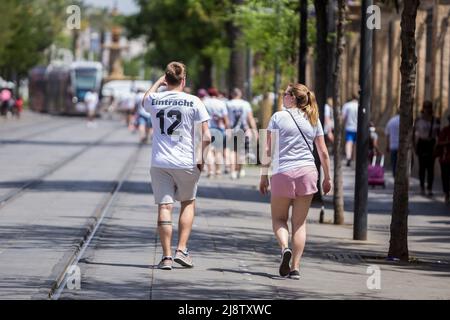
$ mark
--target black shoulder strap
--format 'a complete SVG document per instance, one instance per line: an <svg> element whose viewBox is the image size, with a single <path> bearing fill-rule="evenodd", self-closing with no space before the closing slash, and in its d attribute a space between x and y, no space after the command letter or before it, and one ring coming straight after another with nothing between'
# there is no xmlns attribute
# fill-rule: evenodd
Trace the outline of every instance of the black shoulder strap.
<svg viewBox="0 0 450 320"><path fill-rule="evenodd" d="M313 150L312 149L306 139L300 127L292 114L292 113L287 110L285 110L286 112L290 114L291 117L296 125L302 136L305 142L308 147L308 148L313 155L314 156Z"/></svg>

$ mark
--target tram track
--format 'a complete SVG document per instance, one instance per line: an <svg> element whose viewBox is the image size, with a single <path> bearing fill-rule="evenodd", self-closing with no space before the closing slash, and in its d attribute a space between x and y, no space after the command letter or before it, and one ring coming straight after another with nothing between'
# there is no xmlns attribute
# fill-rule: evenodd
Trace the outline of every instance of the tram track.
<svg viewBox="0 0 450 320"><path fill-rule="evenodd" d="M19 187L9 192L5 195L0 197L0 210L7 205L19 197L26 192L26 190L43 182L44 179L56 171L60 169L76 159L89 150L93 147L97 146L103 142L106 139L115 131L120 127L118 126L113 126L115 127L104 134L98 139L92 142L85 146L81 149L75 152L61 160L56 163L39 175L26 181Z"/></svg>
<svg viewBox="0 0 450 320"><path fill-rule="evenodd" d="M23 136L17 138L9 139L0 139L0 145L4 145L17 143L23 140L36 137L36 136L40 135L60 129L63 129L77 125L79 125L79 122L71 121L67 121L62 124L58 124L58 125L46 128L43 129L35 132L29 133ZM48 121L50 122L44 122L47 123L52 123L52 121ZM39 126L43 124L41 123L40 122ZM34 125L31 127L35 127Z"/></svg>
<svg viewBox="0 0 450 320"><path fill-rule="evenodd" d="M70 255L61 265L62 267L55 273L57 274L56 278L51 280L53 283L48 294L48 298L52 300L58 300L67 284L70 276L69 271L72 266L76 266L82 258L84 254L102 223L105 217L109 215L111 211L124 182L128 179L142 150L142 144L139 144L137 148L130 156L116 178L115 181L108 194L105 195L96 208L91 216L87 219L88 223L85 227L83 236L77 241L75 250Z"/></svg>

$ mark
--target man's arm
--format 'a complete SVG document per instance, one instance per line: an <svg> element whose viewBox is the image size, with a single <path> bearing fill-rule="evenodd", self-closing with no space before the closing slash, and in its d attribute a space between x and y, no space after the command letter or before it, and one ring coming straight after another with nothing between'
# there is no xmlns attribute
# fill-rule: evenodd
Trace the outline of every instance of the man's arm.
<svg viewBox="0 0 450 320"><path fill-rule="evenodd" d="M141 102L141 106L144 106L144 102L145 100L151 92L152 93L157 92L157 90L160 86L165 84L165 75L163 75L155 82L149 90L147 90Z"/></svg>

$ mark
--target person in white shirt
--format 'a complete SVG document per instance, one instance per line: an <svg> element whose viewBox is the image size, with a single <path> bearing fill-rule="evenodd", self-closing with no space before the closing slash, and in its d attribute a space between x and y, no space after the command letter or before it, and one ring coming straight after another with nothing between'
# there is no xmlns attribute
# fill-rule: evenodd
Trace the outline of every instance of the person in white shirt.
<svg viewBox="0 0 450 320"><path fill-rule="evenodd" d="M358 95L354 94L352 100L344 104L342 108L342 116L344 120L345 130L346 143L345 148L347 164L346 165L350 167L354 152L354 147L356 143L357 134L358 116L358 103L357 96Z"/></svg>
<svg viewBox="0 0 450 320"><path fill-rule="evenodd" d="M327 140L325 141L332 144L334 141L334 132L333 134L334 128L334 123L332 105L332 99L328 98L324 108L324 134Z"/></svg>
<svg viewBox="0 0 450 320"><path fill-rule="evenodd" d="M186 267L193 267L192 259L187 248L187 244L193 223L195 203L198 182L203 165L203 151L209 144L211 139L208 124L209 116L204 105L198 97L183 92L186 82L186 69L183 63L176 62L170 62L166 68L165 74L148 90L144 97L143 106L146 112L150 113L154 129L151 165L150 171L155 202L158 206L158 228L163 251L163 256L158 267L165 270L172 270L172 260ZM175 200L181 201L178 244L176 251L175 258L172 258L171 242L172 238L172 214L173 204ZM195 124L201 124L202 140L202 154L201 159L197 159L195 151ZM161 92L156 92L161 85L166 85L168 90Z"/></svg>
<svg viewBox="0 0 450 320"><path fill-rule="evenodd" d="M227 105L229 121L232 134L232 138L226 146L230 148L231 158L231 178L234 179L245 176L245 171L243 165L245 162L245 154L250 145L250 139L258 139L257 128L250 103L242 99L242 91L238 88L234 88L231 95L232 99L228 101ZM244 150L240 150L239 139L238 135L240 135L243 134L244 144Z"/></svg>
<svg viewBox="0 0 450 320"><path fill-rule="evenodd" d="M400 116L397 110L397 114L390 119L387 124L385 128L385 133L387 142L386 147L386 152L390 154L391 163L393 176L395 177L396 169L397 159L399 144L399 138Z"/></svg>
<svg viewBox="0 0 450 320"><path fill-rule="evenodd" d="M99 99L98 95L95 91L90 90L85 94L84 101L85 105L86 103L87 115L87 120L88 118L87 126L90 127L96 127L96 124L94 120L95 118L97 105L99 101Z"/></svg>
<svg viewBox="0 0 450 320"><path fill-rule="evenodd" d="M135 98L135 103L137 112L136 119L139 132L140 136L140 143L147 143L148 140L153 134L151 118L150 114L145 111L144 109L139 107L144 97L145 91L140 88L137 91Z"/></svg>
<svg viewBox="0 0 450 320"><path fill-rule="evenodd" d="M300 260L305 246L306 236L306 219L313 196L317 191L318 172L315 163L313 152L314 145L318 152L324 172L323 191L325 195L331 190L330 161L324 138L323 130L319 118L319 111L314 93L301 83L287 87L282 101L287 110L276 112L272 117L268 125L267 142L268 155L272 158L273 169L270 181L271 191L271 210L273 230L281 247L281 260L279 268L280 275L284 277L288 276L292 279L299 279ZM261 194L267 194L269 185L268 170L270 163L263 163L260 185ZM291 203L293 205L291 221L292 225L292 237L293 251L289 247L289 229L287 225Z"/></svg>
<svg viewBox="0 0 450 320"><path fill-rule="evenodd" d="M208 156L208 161L207 165L208 169L208 177L221 176L221 166L223 163L224 146L226 145L226 138L225 131L229 126L227 106L223 101L218 98L218 91L214 88L209 88L208 93L210 97L204 101L207 110L210 116L209 125L212 137L212 147Z"/></svg>

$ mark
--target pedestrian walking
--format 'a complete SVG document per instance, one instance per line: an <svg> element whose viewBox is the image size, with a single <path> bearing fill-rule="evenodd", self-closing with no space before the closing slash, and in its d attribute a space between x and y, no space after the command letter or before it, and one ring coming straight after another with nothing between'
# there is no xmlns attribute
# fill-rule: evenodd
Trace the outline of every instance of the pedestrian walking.
<svg viewBox="0 0 450 320"><path fill-rule="evenodd" d="M342 115L344 120L345 130L345 140L346 142L345 147L346 159L347 161L346 166L350 168L353 157L354 151L354 147L356 143L357 134L358 116L358 98L356 94L353 94L352 100L344 104L342 108Z"/></svg>
<svg viewBox="0 0 450 320"><path fill-rule="evenodd" d="M151 139L153 132L151 118L150 114L145 111L144 109L139 107L143 99L145 92L146 91L138 87L135 99L135 110L137 110L136 114L136 118L137 125L139 132L139 138L141 143L147 143L149 139Z"/></svg>
<svg viewBox="0 0 450 320"><path fill-rule="evenodd" d="M332 107L333 103L332 98L328 98L324 108L324 134L327 144L328 145L332 145L334 141L334 124L333 111Z"/></svg>
<svg viewBox="0 0 450 320"><path fill-rule="evenodd" d="M0 90L0 114L6 118L9 111L10 111L12 103L13 103L12 98L12 94L11 90L7 88L4 88Z"/></svg>
<svg viewBox="0 0 450 320"><path fill-rule="evenodd" d="M330 162L323 131L319 118L318 107L314 93L302 84L295 84L287 87L284 94L283 101L286 110L277 112L272 116L268 126L268 139L267 144L268 154L272 156L272 176L270 180L272 227L281 249L281 261L279 267L279 274L284 277L288 276L293 279L299 279L300 275L299 271L301 258L304 250L306 238L306 219L313 196L317 191L318 172L315 163L313 152L314 144L318 152L324 172L323 189L325 195L331 190ZM268 169L269 165L265 164L263 168L260 183L260 190L261 194L267 194L269 186ZM288 226L289 210L292 203L293 208L291 219L292 231L292 250L289 246L289 230ZM274 140L274 147L272 151L272 140Z"/></svg>
<svg viewBox="0 0 450 320"><path fill-rule="evenodd" d="M390 156L391 163L392 173L395 179L397 159L399 144L399 140L400 118L399 111L397 111L397 114L390 119L387 124L385 128L386 142L386 151Z"/></svg>
<svg viewBox="0 0 450 320"><path fill-rule="evenodd" d="M15 102L13 110L13 113L17 119L20 119L20 117L23 111L23 98L20 96L19 95Z"/></svg>
<svg viewBox="0 0 450 320"><path fill-rule="evenodd" d="M84 100L85 106L86 104L87 116L87 126L93 128L97 127L96 126L95 119L97 105L99 101L99 99L98 95L95 91L91 90L89 90L85 95Z"/></svg>
<svg viewBox="0 0 450 320"><path fill-rule="evenodd" d="M431 101L424 101L422 111L420 116L416 121L414 127L414 139L415 151L419 161L419 175L421 191L421 195L425 195L425 178L427 182L427 195L432 197L433 193L432 190L434 178L434 163L435 161L434 150L440 127L440 123L438 118L434 117L433 110L433 105Z"/></svg>
<svg viewBox="0 0 450 320"><path fill-rule="evenodd" d="M202 142L202 151L210 144L210 135L208 125L209 116L204 105L198 97L183 92L186 82L186 70L185 65L179 62L172 62L167 65L165 73L146 93L143 100L143 108L150 114L154 128L151 167L150 171L155 202L158 206L158 230L163 251L163 255L158 267L165 270L171 270L174 261L185 267L193 267L193 261L188 249L188 241L192 228L194 217L195 201L198 182L203 165L203 157L197 158L194 151L195 131L194 125L201 122ZM173 204L176 200L181 202L181 208L178 226L178 245L173 259L171 246L172 240L172 214ZM158 92L158 88L163 85L167 87L165 91Z"/></svg>
<svg viewBox="0 0 450 320"><path fill-rule="evenodd" d="M450 114L447 118L448 123L446 127L443 128L439 135L435 153L436 156L439 160L441 170L441 174L443 190L445 198L445 203L448 204L450 203Z"/></svg>
<svg viewBox="0 0 450 320"><path fill-rule="evenodd" d="M226 136L225 131L229 126L228 113L226 105L223 101L218 98L219 93L217 89L213 88L208 89L209 98L205 100L205 106L210 116L209 125L212 137L212 147L208 155L207 172L208 179L209 178L222 175L221 165L223 164L224 147L226 144Z"/></svg>
<svg viewBox="0 0 450 320"><path fill-rule="evenodd" d="M245 176L245 171L244 167L245 161L245 154L248 149L249 151L250 139L258 139L256 123L255 121L250 103L242 98L242 91L238 88L234 88L231 95L232 99L227 102L228 114L232 134L230 143L226 144L230 146L231 178L234 179L240 178ZM244 150L240 150L239 140L240 140L239 135L243 135L244 145Z"/></svg>
<svg viewBox="0 0 450 320"><path fill-rule="evenodd" d="M369 124L369 158L371 161L374 156L376 157L381 155L382 154L379 149L378 140L379 140L375 125L372 121Z"/></svg>

